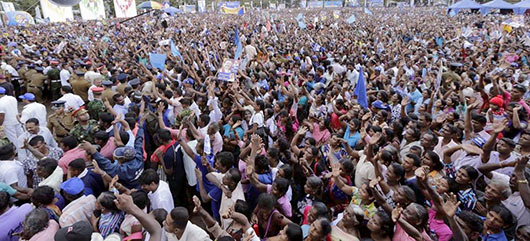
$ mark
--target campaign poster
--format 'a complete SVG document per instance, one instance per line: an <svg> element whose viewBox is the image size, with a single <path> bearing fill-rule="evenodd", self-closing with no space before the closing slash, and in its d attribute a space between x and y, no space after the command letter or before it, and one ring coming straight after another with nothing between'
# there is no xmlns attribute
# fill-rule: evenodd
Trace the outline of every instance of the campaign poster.
<svg viewBox="0 0 530 241"><path fill-rule="evenodd" d="M42 11L44 18L48 18L50 22L64 22L68 20L72 20L74 19L73 14L72 7L66 7L57 5L53 3L48 0L40 0Z"/></svg>
<svg viewBox="0 0 530 241"><path fill-rule="evenodd" d="M135 0L113 0L114 2L114 6L117 19L118 18L126 18L133 17L137 15L137 12Z"/></svg>
<svg viewBox="0 0 530 241"><path fill-rule="evenodd" d="M80 12L83 20L97 20L104 19L105 17L105 8L103 2L103 0L82 0L79 4Z"/></svg>

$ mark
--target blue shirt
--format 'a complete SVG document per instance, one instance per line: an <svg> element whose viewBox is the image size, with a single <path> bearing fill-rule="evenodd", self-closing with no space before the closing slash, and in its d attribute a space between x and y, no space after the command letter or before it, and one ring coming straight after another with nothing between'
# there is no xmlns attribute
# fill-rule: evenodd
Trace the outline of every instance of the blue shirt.
<svg viewBox="0 0 530 241"><path fill-rule="evenodd" d="M131 160L120 164L116 161L112 161L104 157L98 152L92 155L97 162L100 167L111 176L119 175L119 182L129 189L135 188L140 190L140 186L137 179L143 171L143 142L144 128L142 127L138 129L134 145L136 152L135 157Z"/></svg>
<svg viewBox="0 0 530 241"><path fill-rule="evenodd" d="M481 235L482 240L485 241L508 241L508 240L503 230L501 230L501 232L494 234Z"/></svg>
<svg viewBox="0 0 530 241"><path fill-rule="evenodd" d="M360 139L361 137L359 132L357 130L352 136L350 132L350 128L351 127L347 126L345 133L343 137L343 139L345 139L350 147L353 148L355 147L357 143Z"/></svg>

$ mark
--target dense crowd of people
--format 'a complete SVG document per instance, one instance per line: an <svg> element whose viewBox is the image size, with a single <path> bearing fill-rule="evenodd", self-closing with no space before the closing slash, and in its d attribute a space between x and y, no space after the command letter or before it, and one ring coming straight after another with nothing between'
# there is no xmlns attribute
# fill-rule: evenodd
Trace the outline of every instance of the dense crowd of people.
<svg viewBox="0 0 530 241"><path fill-rule="evenodd" d="M367 11L348 9L318 10L249 11L242 16L207 14L189 14L172 17L159 14L149 14L120 23L116 20L60 23L3 29L0 53L0 241L144 240L343 241L367 240L382 241L421 240L425 241L530 240L530 168L530 129L528 125L530 109L530 37L528 17L516 28L503 24L511 15L461 13L451 18L438 8L382 9ZM149 60L152 53L167 54L163 70ZM239 65L229 67L233 78L224 79L223 63L236 59Z"/></svg>

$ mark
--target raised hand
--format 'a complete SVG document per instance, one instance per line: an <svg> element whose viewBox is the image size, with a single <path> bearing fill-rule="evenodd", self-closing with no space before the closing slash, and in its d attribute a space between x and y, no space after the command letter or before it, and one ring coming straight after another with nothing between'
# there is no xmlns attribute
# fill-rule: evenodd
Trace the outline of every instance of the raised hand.
<svg viewBox="0 0 530 241"><path fill-rule="evenodd" d="M201 201L195 194L192 199L193 199L194 206L193 213L198 213L201 209L202 208L201 205Z"/></svg>
<svg viewBox="0 0 530 241"><path fill-rule="evenodd" d="M93 169L92 171L97 174L102 175L104 174L104 171L100 169L99 165L98 164L95 160L92 160Z"/></svg>
<svg viewBox="0 0 530 241"><path fill-rule="evenodd" d="M398 204L397 204L396 208L393 209L391 215L392 220L395 224L397 221L400 217L401 213L403 210L403 208Z"/></svg>
<svg viewBox="0 0 530 241"><path fill-rule="evenodd" d="M526 156L522 156L517 159L514 171L520 172L524 172L525 168L526 167L528 162L530 158L529 155L524 155Z"/></svg>
<svg viewBox="0 0 530 241"><path fill-rule="evenodd" d="M125 194L115 194L115 195L117 199L113 201L119 209L126 212L130 212L135 206L134 202L133 201L132 196Z"/></svg>
<svg viewBox="0 0 530 241"><path fill-rule="evenodd" d="M495 133L499 133L503 132L506 126L507 126L508 120L506 119L504 119L500 122L494 122L493 125L493 132Z"/></svg>
<svg viewBox="0 0 530 241"><path fill-rule="evenodd" d="M377 133L373 135L369 141L370 146L371 145L374 145L379 142L379 141L382 137L382 135L383 137L382 132L377 132Z"/></svg>
<svg viewBox="0 0 530 241"><path fill-rule="evenodd" d="M305 126L303 126L298 130L298 134L302 136L305 135L308 130L309 129Z"/></svg>
<svg viewBox="0 0 530 241"><path fill-rule="evenodd" d="M454 216L457 211L459 206L461 202L456 200L458 199L457 198L455 194L451 193L452 194L445 194L446 200L442 205L443 210L446 216L451 218L452 217Z"/></svg>

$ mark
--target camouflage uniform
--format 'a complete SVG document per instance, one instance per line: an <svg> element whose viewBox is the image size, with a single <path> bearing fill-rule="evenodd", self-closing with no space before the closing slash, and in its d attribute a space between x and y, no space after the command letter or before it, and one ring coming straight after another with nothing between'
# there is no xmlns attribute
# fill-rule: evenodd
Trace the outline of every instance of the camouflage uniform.
<svg viewBox="0 0 530 241"><path fill-rule="evenodd" d="M96 99L94 99L94 100L87 103L86 108L89 114L91 119L95 120L99 120L99 113L106 112L106 108L102 100Z"/></svg>
<svg viewBox="0 0 530 241"><path fill-rule="evenodd" d="M75 124L75 125L69 133L73 136L80 142L84 140L89 141L87 142L93 143L94 139L94 135L98 130L99 132L98 122L94 120L90 120L88 121L88 125L87 127L83 127L78 123Z"/></svg>

